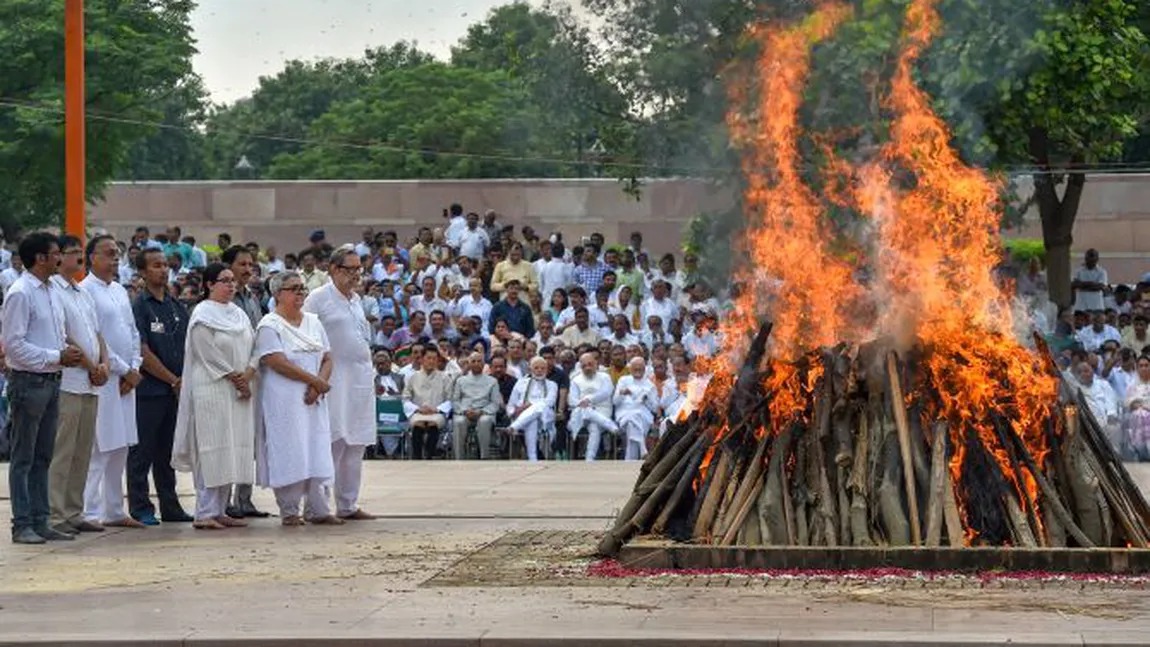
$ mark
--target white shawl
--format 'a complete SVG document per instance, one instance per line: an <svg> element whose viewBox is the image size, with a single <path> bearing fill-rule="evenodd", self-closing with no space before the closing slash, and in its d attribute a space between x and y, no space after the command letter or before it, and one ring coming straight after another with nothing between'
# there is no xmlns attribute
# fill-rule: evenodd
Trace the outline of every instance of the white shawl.
<svg viewBox="0 0 1150 647"><path fill-rule="evenodd" d="M324 348L321 339L308 335L306 330L315 328L307 325L309 318L315 319L317 324L319 323L318 316L310 313L303 313L303 319L298 327L293 325L277 313L272 312L262 318L257 327L257 338L260 330L266 327L271 328L277 332L285 349L299 352L310 353L322 352Z"/></svg>

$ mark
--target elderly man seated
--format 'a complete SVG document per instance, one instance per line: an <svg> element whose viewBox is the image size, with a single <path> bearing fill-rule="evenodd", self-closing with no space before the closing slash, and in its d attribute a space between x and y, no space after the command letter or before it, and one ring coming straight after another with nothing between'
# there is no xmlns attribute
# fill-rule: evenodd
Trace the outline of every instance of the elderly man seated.
<svg viewBox="0 0 1150 647"><path fill-rule="evenodd" d="M467 431L473 424L476 428L480 459L488 459L496 415L504 403L497 378L484 374L485 364L483 355L476 352L468 357L466 365L467 372L456 378L453 389L452 408L454 412L453 423L453 446L455 460L465 459Z"/></svg>
<svg viewBox="0 0 1150 647"><path fill-rule="evenodd" d="M546 377L549 369L547 361L541 357L534 357L530 363L529 374L517 382L507 403L507 414L512 419L511 430L523 434L526 447L527 461L532 462L538 461L538 439L541 432L554 426L558 388L557 384Z"/></svg>
<svg viewBox="0 0 1150 647"><path fill-rule="evenodd" d="M613 433L618 432L618 426L612 418L612 396L615 388L609 374L600 371L598 362L594 354L587 352L580 357L580 371L571 378L568 399L570 414L570 432L576 436L585 428L588 434L585 460L589 462L596 460L603 430Z"/></svg>
<svg viewBox="0 0 1150 647"><path fill-rule="evenodd" d="M626 440L625 461L642 459L647 453L646 438L654 423L655 415L660 405L654 384L646 375L646 363L642 357L634 357L628 364L629 374L620 378L614 392L615 420Z"/></svg>

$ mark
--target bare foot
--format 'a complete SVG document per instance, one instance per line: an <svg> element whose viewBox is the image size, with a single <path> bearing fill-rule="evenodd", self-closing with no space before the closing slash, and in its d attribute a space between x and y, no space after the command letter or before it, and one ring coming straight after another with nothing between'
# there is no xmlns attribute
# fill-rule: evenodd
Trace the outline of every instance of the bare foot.
<svg viewBox="0 0 1150 647"><path fill-rule="evenodd" d="M282 526L289 526L293 527L298 526L305 526L305 521L301 516L295 515L290 515L283 518L281 522Z"/></svg>
<svg viewBox="0 0 1150 647"><path fill-rule="evenodd" d="M214 519L208 519L204 520L197 520L193 522L193 528L200 530L222 530L226 527Z"/></svg>
<svg viewBox="0 0 1150 647"><path fill-rule="evenodd" d="M249 524L245 521L239 519L235 519L225 515L216 518L215 521L224 527L234 528L247 527Z"/></svg>
<svg viewBox="0 0 1150 647"><path fill-rule="evenodd" d="M314 517L307 520L310 523L316 525L341 525L345 524L345 521L332 515L328 515L323 517Z"/></svg>

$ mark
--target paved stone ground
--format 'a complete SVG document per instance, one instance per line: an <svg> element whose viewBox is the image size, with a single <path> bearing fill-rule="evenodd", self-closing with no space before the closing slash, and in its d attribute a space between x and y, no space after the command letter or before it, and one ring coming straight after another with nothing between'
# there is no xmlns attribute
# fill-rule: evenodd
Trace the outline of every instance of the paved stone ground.
<svg viewBox="0 0 1150 647"><path fill-rule="evenodd" d="M1145 579L1051 580L891 577L861 578L742 575L621 575L591 556L596 541L632 487L636 466L624 464L425 463L373 462L366 469L363 507L388 515L384 519L338 527L282 528L274 518L245 529L208 533L181 526L86 535L81 541L29 548L0 541L0 644L124 644L132 640L152 645L405 644L421 641L455 645L546 644L804 644L1145 644L1150 641L1150 600ZM0 466L0 519L7 516L6 474ZM256 503L271 508L271 495L260 492ZM1138 468L1139 482L1150 483L1150 470ZM192 506L189 483L182 481L181 491Z"/></svg>

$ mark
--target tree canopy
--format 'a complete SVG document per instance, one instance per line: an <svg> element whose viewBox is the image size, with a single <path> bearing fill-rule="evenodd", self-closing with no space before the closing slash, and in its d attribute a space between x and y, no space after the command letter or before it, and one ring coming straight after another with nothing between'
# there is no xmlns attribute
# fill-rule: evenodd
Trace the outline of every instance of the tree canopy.
<svg viewBox="0 0 1150 647"><path fill-rule="evenodd" d="M191 63L194 48L188 16L194 5L190 0L89 0L86 7L88 140L87 193L91 199L99 195L109 179L124 172L132 144L154 135L156 128L147 124L161 121L171 97L186 91L195 81ZM10 239L22 227L62 223L64 199L64 3L35 0L9 0L0 4L0 169L0 225Z"/></svg>

